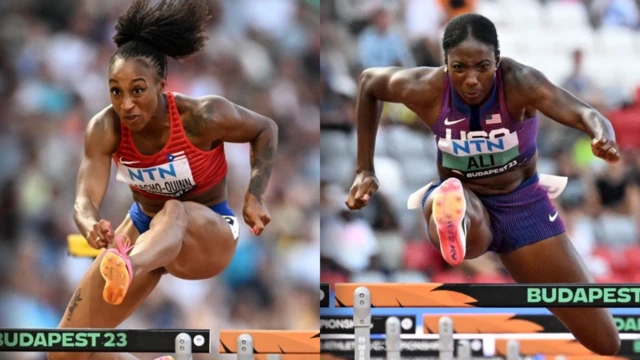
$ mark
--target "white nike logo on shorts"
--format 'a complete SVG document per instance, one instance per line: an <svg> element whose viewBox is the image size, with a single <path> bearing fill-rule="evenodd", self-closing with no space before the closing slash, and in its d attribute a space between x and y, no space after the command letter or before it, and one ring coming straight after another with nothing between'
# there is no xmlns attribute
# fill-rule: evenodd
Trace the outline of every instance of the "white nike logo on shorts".
<svg viewBox="0 0 640 360"><path fill-rule="evenodd" d="M553 215L550 214L549 216L549 220L552 222L554 222L556 219L558 215L558 211L555 211L557 212Z"/></svg>
<svg viewBox="0 0 640 360"><path fill-rule="evenodd" d="M444 122L445 125L452 125L460 122L465 120L466 118L459 119L454 121L449 121L447 117Z"/></svg>

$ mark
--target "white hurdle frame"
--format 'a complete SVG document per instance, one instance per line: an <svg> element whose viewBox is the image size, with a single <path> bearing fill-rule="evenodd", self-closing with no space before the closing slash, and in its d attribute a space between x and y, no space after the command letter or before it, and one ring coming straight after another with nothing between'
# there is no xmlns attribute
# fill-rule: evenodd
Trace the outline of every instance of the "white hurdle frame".
<svg viewBox="0 0 640 360"><path fill-rule="evenodd" d="M253 360L253 338L248 334L241 334L237 339L237 360Z"/></svg>
<svg viewBox="0 0 640 360"><path fill-rule="evenodd" d="M472 356L470 344L468 340L460 340L458 344L457 352L459 360L471 360Z"/></svg>
<svg viewBox="0 0 640 360"><path fill-rule="evenodd" d="M175 360L193 360L192 353L192 339L187 333L181 333L176 336L175 341Z"/></svg>
<svg viewBox="0 0 640 360"><path fill-rule="evenodd" d="M400 320L396 317L391 317L386 320L385 327L385 340L386 356L387 360L401 360L401 355L400 357L402 346L401 337Z"/></svg>
<svg viewBox="0 0 640 360"><path fill-rule="evenodd" d="M355 336L354 341L354 360L370 360L371 346L370 332L371 320L371 300L370 291L365 287L358 287L354 292L354 313L353 317L354 331Z"/></svg>
<svg viewBox="0 0 640 360"><path fill-rule="evenodd" d="M369 290L363 286L359 286L354 292L353 318L354 334L354 360L370 360L371 346L370 332L371 320L371 295ZM439 322L439 360L455 360L454 353L453 320L450 317L442 316ZM385 323L386 345L386 360L400 360L401 349L400 322L397 317L389 317ZM506 360L520 360L519 344L516 340L509 340L507 348ZM471 349L468 341L460 341L458 345L458 355L457 360L466 360L471 359ZM254 360L251 358L242 358L238 357L238 360ZM240 354L240 348L238 348L238 354Z"/></svg>

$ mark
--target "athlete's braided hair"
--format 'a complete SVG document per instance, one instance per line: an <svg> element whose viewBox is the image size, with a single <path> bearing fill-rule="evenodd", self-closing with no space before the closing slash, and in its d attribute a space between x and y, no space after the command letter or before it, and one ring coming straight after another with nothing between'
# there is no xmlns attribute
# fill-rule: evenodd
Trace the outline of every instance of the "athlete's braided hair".
<svg viewBox="0 0 640 360"><path fill-rule="evenodd" d="M461 15L457 16L450 21L447 25L444 32L442 44L444 52L446 57L448 50L458 45L467 39L472 38L482 43L493 47L496 57L498 57L500 52L497 31L495 26L492 21L482 15L471 13Z"/></svg>
<svg viewBox="0 0 640 360"><path fill-rule="evenodd" d="M159 77L165 80L167 73L167 57L178 59L186 58L202 49L208 37L205 32L205 24L209 18L206 0L162 0L154 6L150 6L150 0L135 0L126 12L119 17L115 26L116 32L113 39L118 49L110 59L109 68L119 58L145 57L155 67Z"/></svg>

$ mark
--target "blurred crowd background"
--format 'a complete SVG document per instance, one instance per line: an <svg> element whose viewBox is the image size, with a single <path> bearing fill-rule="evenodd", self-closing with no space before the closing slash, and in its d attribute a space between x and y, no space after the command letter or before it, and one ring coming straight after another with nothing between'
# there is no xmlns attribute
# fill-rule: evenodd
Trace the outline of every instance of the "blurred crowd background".
<svg viewBox="0 0 640 360"><path fill-rule="evenodd" d="M319 0L208 0L213 17L208 26L209 40L205 50L181 63L170 59L167 89L192 96L219 95L277 121L280 130L279 151L265 199L272 221L260 237L253 236L247 226L241 226L238 250L228 269L218 277L203 281L182 281L166 275L140 309L123 324L123 328L208 328L214 330L213 349L217 349L216 330L237 328L272 329L319 329L318 312L320 217L318 184L320 176L319 141L320 104L319 67L320 43ZM83 133L89 118L108 105L107 64L115 49L113 41L115 19L132 3L127 0L0 0L0 242L0 327L56 328L72 294L92 260L67 256L66 235L77 232L72 216L76 177L83 149ZM250 175L249 144L225 144L229 170L227 181L230 207L242 218L243 201ZM100 212L103 218L119 225L131 205L132 197L126 186L116 182L114 172ZM45 359L45 354L11 354L12 359ZM199 359L226 358L216 354L194 358ZM146 360L153 355L139 355Z"/></svg>
<svg viewBox="0 0 640 360"><path fill-rule="evenodd" d="M454 16L470 12L484 14L496 24L502 55L539 69L553 82L595 107L612 121L623 156L619 164L609 165L592 155L588 137L576 130L558 124L540 114L538 172L569 177L568 186L556 202L571 239L598 282L640 282L639 246L640 228L640 67L632 65L640 54L640 17L637 0L517 0L351 0L323 0L321 10L322 34L321 74L322 93L321 110L321 235L322 241L321 282L512 282L493 253L489 253L453 269L444 262L440 254L426 239L423 215L419 210L406 210L407 197L413 192L437 178L435 144L432 134L415 114L402 105L385 103L376 143L375 166L381 188L365 209L350 213L344 204L355 174L356 134L354 127L358 76L364 68L382 66L442 66L441 40L445 25Z"/></svg>

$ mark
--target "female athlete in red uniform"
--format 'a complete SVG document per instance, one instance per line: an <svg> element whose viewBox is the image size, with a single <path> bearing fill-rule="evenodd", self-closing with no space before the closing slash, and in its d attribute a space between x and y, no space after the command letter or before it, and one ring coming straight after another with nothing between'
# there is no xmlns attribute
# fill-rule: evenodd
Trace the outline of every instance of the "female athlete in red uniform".
<svg viewBox="0 0 640 360"><path fill-rule="evenodd" d="M277 147L277 125L271 120L216 96L194 98L164 91L168 57L184 58L200 50L205 42L204 26L208 17L206 0L164 0L151 7L148 0L135 0L130 8L118 20L114 40L118 47L109 64L108 85L112 104L91 119L86 130L84 155L78 174L74 219L80 231L93 248L104 248L79 284L60 323L59 328L114 328L130 316L155 287L164 272L183 279L206 279L218 274L230 263L235 251L239 228L239 222L227 204L225 177L227 170L223 142L251 143L251 177L243 208L244 220L258 236L271 219L261 199L270 176ZM117 166L117 180L126 183L132 190L134 202L122 224L113 230L109 222L101 218L98 210L108 186L112 159ZM130 354L50 353L48 358L70 360L137 359Z"/></svg>

